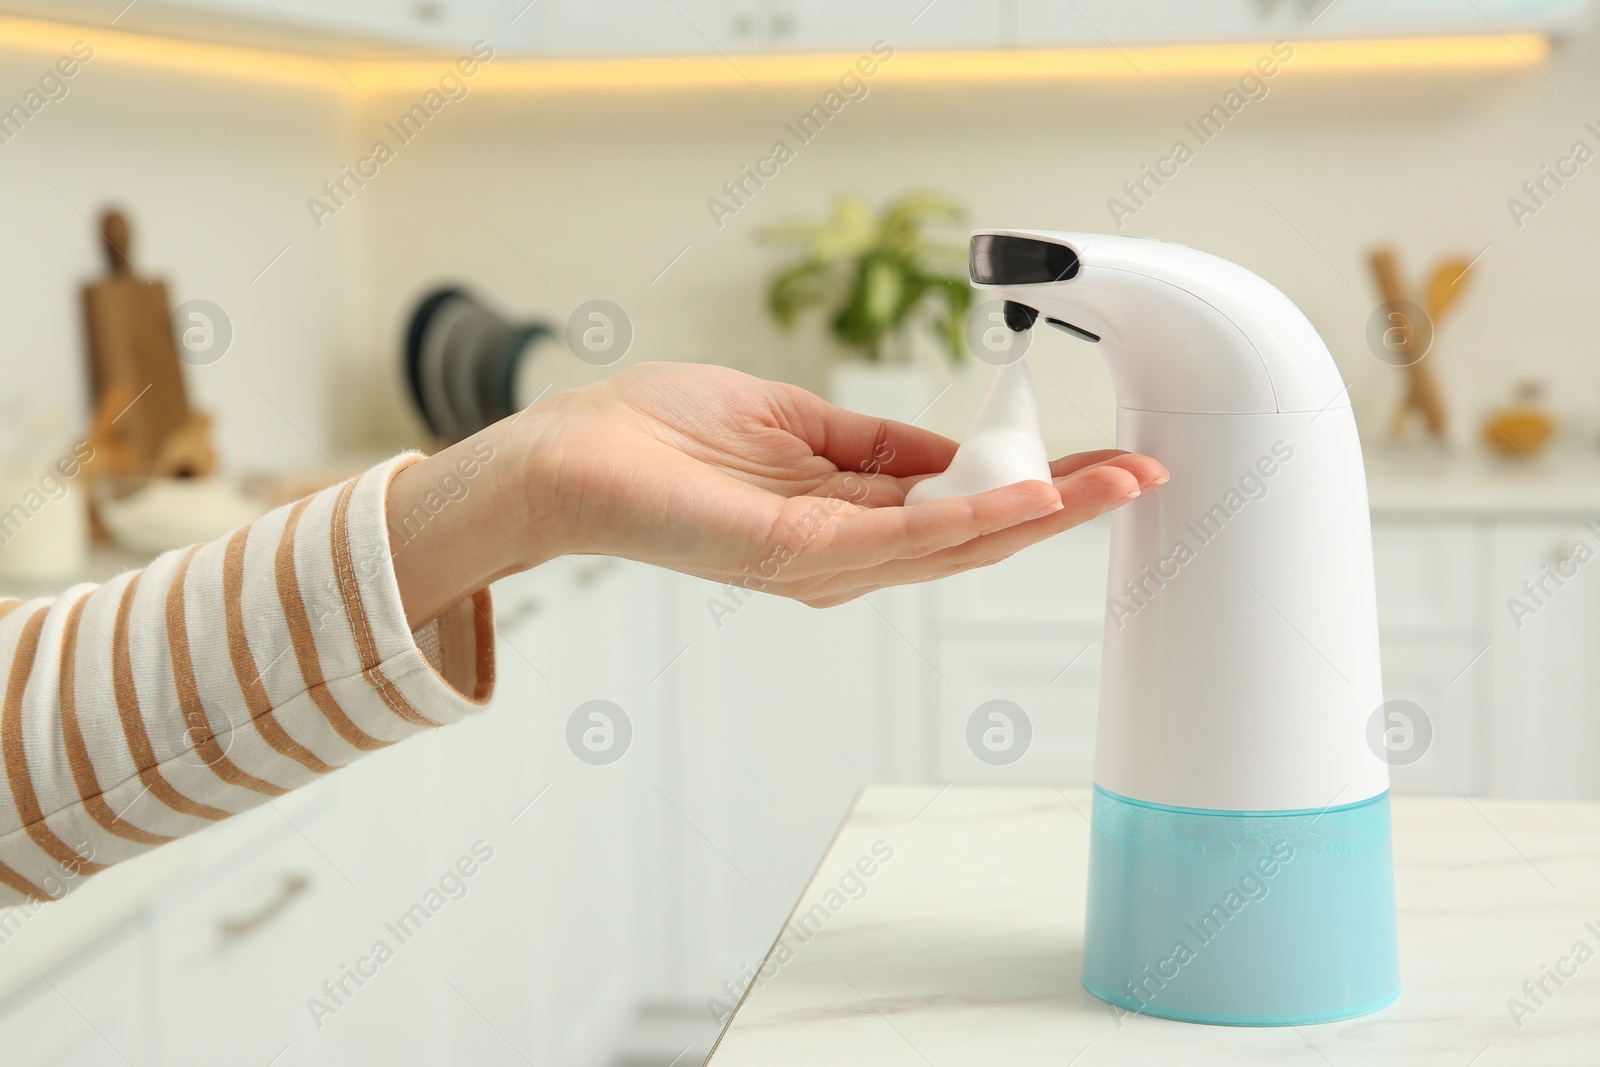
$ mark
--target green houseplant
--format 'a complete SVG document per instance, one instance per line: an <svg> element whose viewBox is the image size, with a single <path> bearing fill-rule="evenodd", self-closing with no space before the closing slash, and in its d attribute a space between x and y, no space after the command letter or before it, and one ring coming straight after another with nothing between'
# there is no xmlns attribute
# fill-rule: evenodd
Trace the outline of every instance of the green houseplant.
<svg viewBox="0 0 1600 1067"><path fill-rule="evenodd" d="M973 296L965 270L965 244L928 235L933 226L960 222L964 213L952 200L933 192L917 192L900 197L880 211L858 196L844 195L836 198L830 215L822 222L798 222L767 228L759 234L764 243L797 247L800 255L773 274L766 294L769 311L780 326L791 329L802 313L815 308L829 316L829 331L840 344L866 361L877 363L904 356L912 324L920 319L930 326L954 361L963 358L965 317Z"/></svg>

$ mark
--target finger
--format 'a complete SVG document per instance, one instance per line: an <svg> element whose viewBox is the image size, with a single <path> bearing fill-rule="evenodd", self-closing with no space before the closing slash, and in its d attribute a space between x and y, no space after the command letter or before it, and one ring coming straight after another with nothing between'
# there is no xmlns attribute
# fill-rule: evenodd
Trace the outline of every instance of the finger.
<svg viewBox="0 0 1600 1067"><path fill-rule="evenodd" d="M848 577L858 585L908 584L933 579L1008 557L1018 551L1137 499L1139 488L1133 475L1119 466L1101 465L1083 470L1056 482L1064 508L1047 516L1017 524L926 555L910 559L886 561L861 570Z"/></svg>
<svg viewBox="0 0 1600 1067"><path fill-rule="evenodd" d="M948 466L959 445L953 440L910 424L869 416L838 407L796 386L781 386L779 412L780 427L809 444L814 454L827 459L841 470L880 472L896 476L942 471Z"/></svg>
<svg viewBox="0 0 1600 1067"><path fill-rule="evenodd" d="M940 472L934 472L898 477L889 476L887 472L877 473L842 470L809 493L815 496L839 496L861 506L870 508L902 505L906 494L915 484ZM1169 476L1165 467L1150 457L1115 449L1106 449L1063 457L1052 462L1050 468L1053 479L1057 481L1075 472L1094 466L1112 464L1135 474L1140 488L1164 484Z"/></svg>
<svg viewBox="0 0 1600 1067"><path fill-rule="evenodd" d="M1049 467L1053 477L1060 478L1086 467L1130 454L1124 450L1112 448L1079 453L1059 458L1050 462Z"/></svg>
<svg viewBox="0 0 1600 1067"><path fill-rule="evenodd" d="M1061 511L979 539L962 548L974 556L1008 555L1128 504L1157 489L1156 483L1140 486L1135 475L1118 465L1104 464L1082 470L1055 483L1065 505Z"/></svg>
<svg viewBox="0 0 1600 1067"><path fill-rule="evenodd" d="M818 587L772 590L817 607L835 606L883 589L935 580L1002 562L1010 556L1000 556L976 558L946 565L930 570L923 560L899 561L866 571L849 572L828 580Z"/></svg>
<svg viewBox="0 0 1600 1067"><path fill-rule="evenodd" d="M1137 479L1140 487L1164 485L1170 476L1161 462L1137 453L1122 453L1092 464L1084 464L1076 469L1065 470L1059 474L1051 463L1051 473L1059 479L1065 474L1077 474L1078 470L1089 470L1095 467L1120 467Z"/></svg>
<svg viewBox="0 0 1600 1067"><path fill-rule="evenodd" d="M884 475L863 474L851 471L842 471L829 478L808 495L821 496L839 496L860 506L870 508L903 505L905 496L917 483L935 475L923 474L897 478ZM1062 479L1074 473L1094 466L1113 465L1133 473L1140 489L1165 484L1169 474L1164 466L1150 457L1115 449L1106 449L1063 457L1051 463L1050 468L1054 480L1058 485Z"/></svg>
<svg viewBox="0 0 1600 1067"><path fill-rule="evenodd" d="M1061 508L1060 494L1052 485L1030 480L972 496L948 498L905 507L883 507L846 512L810 541L802 558L806 575L836 573L873 567L894 560L925 556L1026 521L1048 508Z"/></svg>
<svg viewBox="0 0 1600 1067"><path fill-rule="evenodd" d="M1168 480L1169 472L1160 462L1148 456L1117 450L1103 450L1098 452L1082 453L1056 460L1050 464L1053 478L1058 479L1094 466L1112 465L1127 470L1135 475L1141 487L1164 484Z"/></svg>

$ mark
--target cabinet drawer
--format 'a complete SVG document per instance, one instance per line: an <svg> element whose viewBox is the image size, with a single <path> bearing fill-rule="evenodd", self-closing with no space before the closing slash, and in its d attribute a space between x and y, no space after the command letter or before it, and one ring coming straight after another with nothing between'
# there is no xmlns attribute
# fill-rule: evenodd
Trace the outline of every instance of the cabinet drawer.
<svg viewBox="0 0 1600 1067"><path fill-rule="evenodd" d="M938 728L940 732L940 779L961 783L1045 784L1081 787L1091 782L1102 648L1097 640L1057 640L969 640L945 642L941 647L942 667L950 685L940 687Z"/></svg>
<svg viewBox="0 0 1600 1067"><path fill-rule="evenodd" d="M1373 532L1379 623L1387 631L1444 631L1477 633L1486 627L1478 607L1477 586L1484 562L1480 557L1478 528L1464 522L1391 521L1374 522Z"/></svg>
<svg viewBox="0 0 1600 1067"><path fill-rule="evenodd" d="M1600 659L1596 655L1600 625L1600 538L1576 517L1568 521L1502 523L1496 530L1490 605L1493 620L1492 671L1493 786L1497 795L1574 800L1600 799Z"/></svg>
<svg viewBox="0 0 1600 1067"><path fill-rule="evenodd" d="M5 1064L63 1067L95 1067L154 1062L149 1017L153 996L145 981L148 971L146 931L140 923L122 928L52 974L6 1001L0 1013L0 1046Z"/></svg>
<svg viewBox="0 0 1600 1067"><path fill-rule="evenodd" d="M938 613L941 624L1075 624L1099 629L1104 619L1110 545L1110 516L1104 516L1025 550L1000 564L959 574L938 583Z"/></svg>
<svg viewBox="0 0 1600 1067"><path fill-rule="evenodd" d="M205 872L164 900L153 912L154 974L159 1005L157 1019L162 1063L172 1067L269 1062L289 1044L308 1045L313 1032L305 1004L328 975L338 975L338 938L329 934L355 924L354 910L333 907L342 898L347 905L356 899L330 865L277 814L261 809L235 818L256 824L257 831L244 848L216 859ZM295 820L317 833L301 809L287 805Z"/></svg>
<svg viewBox="0 0 1600 1067"><path fill-rule="evenodd" d="M1394 640L1384 647L1383 680L1389 728L1396 729L1389 759L1392 787L1396 793L1455 796L1458 791L1469 796L1486 792L1489 785L1486 740L1487 727L1482 711L1489 687L1489 666L1482 645L1467 641L1431 643ZM1412 709L1395 701L1411 702Z"/></svg>

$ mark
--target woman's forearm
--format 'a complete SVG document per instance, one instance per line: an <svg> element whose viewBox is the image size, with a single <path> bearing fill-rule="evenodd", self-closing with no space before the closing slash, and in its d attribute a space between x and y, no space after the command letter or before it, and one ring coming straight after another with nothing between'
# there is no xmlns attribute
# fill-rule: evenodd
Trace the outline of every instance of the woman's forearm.
<svg viewBox="0 0 1600 1067"><path fill-rule="evenodd" d="M493 427L400 470L390 483L387 506L387 523L394 570L409 626L414 630L500 577L530 568L556 555L534 535L526 516L527 480L537 477L536 465L525 462L503 426Z"/></svg>

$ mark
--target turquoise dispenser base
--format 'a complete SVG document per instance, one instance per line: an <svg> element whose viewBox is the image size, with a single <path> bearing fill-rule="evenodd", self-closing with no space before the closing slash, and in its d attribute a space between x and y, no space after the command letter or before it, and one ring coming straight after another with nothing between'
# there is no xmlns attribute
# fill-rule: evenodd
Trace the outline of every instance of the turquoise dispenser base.
<svg viewBox="0 0 1600 1067"><path fill-rule="evenodd" d="M1197 1023L1245 1026L1299 1025L1346 1019L1379 1010L1399 995L1388 794L1322 811L1246 813L1169 807L1130 799L1095 787L1082 984L1091 994L1129 1012Z"/></svg>

